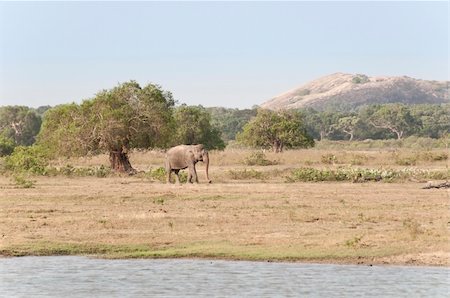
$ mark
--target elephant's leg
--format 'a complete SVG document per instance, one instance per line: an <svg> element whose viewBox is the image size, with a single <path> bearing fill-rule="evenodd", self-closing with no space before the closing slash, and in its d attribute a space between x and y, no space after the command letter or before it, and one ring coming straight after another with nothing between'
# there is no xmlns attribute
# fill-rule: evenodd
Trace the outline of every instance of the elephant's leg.
<svg viewBox="0 0 450 298"><path fill-rule="evenodd" d="M177 184L181 184L179 174L180 170L174 170L174 171L176 175L176 180Z"/></svg>
<svg viewBox="0 0 450 298"><path fill-rule="evenodd" d="M194 182L196 183L200 182L198 180L198 177L195 166L194 166L193 170L194 174Z"/></svg>
<svg viewBox="0 0 450 298"><path fill-rule="evenodd" d="M191 178L190 181L192 183L198 183L198 178L195 167L195 164L191 163L193 164L189 165L189 173Z"/></svg>
<svg viewBox="0 0 450 298"><path fill-rule="evenodd" d="M171 182L171 175L172 171L170 168L169 170L165 170L167 171L166 178L166 183L170 184Z"/></svg>
<svg viewBox="0 0 450 298"><path fill-rule="evenodd" d="M188 170L188 173L187 182L192 183L192 175L190 170Z"/></svg>

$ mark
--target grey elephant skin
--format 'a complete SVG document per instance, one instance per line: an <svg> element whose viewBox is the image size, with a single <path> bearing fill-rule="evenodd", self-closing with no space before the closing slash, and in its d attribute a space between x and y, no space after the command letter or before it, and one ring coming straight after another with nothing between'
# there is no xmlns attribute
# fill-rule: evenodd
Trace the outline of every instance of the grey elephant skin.
<svg viewBox="0 0 450 298"><path fill-rule="evenodd" d="M165 163L165 167L167 175L167 183L170 183L172 171L176 174L176 179L178 184L180 184L179 172L180 170L188 168L188 177L187 181L191 183L198 183L198 176L196 171L196 167L197 162L202 161L205 165L206 177L209 184L212 181L209 178L209 154L202 144L196 145L179 145L171 148L167 151L166 156Z"/></svg>

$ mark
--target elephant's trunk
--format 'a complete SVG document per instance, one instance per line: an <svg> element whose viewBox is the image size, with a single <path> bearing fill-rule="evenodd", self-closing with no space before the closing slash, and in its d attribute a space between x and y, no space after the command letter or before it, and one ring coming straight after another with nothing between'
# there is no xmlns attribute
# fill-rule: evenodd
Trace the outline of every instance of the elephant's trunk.
<svg viewBox="0 0 450 298"><path fill-rule="evenodd" d="M206 176L208 183L211 183L211 181L209 177L209 153L207 152L205 152L203 156L203 161L205 164L205 168Z"/></svg>

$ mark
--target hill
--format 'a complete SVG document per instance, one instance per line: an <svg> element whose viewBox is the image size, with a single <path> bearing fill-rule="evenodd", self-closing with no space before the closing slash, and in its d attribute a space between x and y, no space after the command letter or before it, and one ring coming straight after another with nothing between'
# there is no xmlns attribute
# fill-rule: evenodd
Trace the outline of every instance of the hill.
<svg viewBox="0 0 450 298"><path fill-rule="evenodd" d="M319 110L329 109L344 110L352 110L362 105L371 104L398 103L413 104L428 104L449 103L448 89L449 81L433 81L421 80L408 77L371 77L361 74L354 74L336 73L315 80L273 98L261 104L261 107L275 110L282 109L292 109L310 107Z"/></svg>

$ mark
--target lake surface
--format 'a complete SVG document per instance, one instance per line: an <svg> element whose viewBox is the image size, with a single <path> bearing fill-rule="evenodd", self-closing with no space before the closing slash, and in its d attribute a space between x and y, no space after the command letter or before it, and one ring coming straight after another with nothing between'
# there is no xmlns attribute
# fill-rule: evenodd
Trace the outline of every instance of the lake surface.
<svg viewBox="0 0 450 298"><path fill-rule="evenodd" d="M176 259L146 260L108 260L66 256L64 257L28 257L0 259L0 297L160 297L300 297L450 297L450 269L435 267L373 266L337 265L290 263Z"/></svg>

